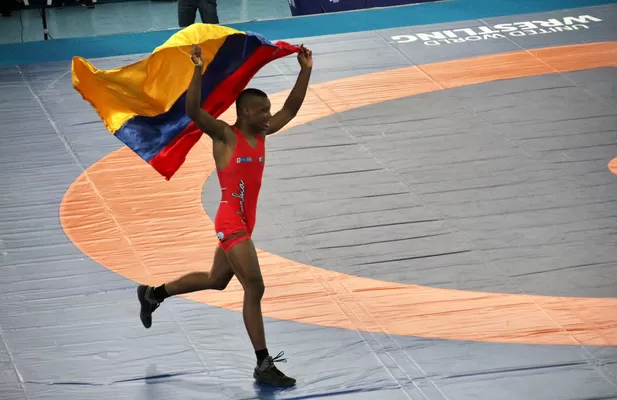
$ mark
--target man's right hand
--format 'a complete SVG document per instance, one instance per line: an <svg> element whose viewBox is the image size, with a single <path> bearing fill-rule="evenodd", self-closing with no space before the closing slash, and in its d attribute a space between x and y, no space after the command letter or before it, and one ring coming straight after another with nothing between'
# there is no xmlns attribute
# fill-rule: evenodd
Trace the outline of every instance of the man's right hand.
<svg viewBox="0 0 617 400"><path fill-rule="evenodd" d="M203 66L204 62L204 59L201 53L201 49L199 45L194 44L191 49L190 54L192 62L197 66Z"/></svg>

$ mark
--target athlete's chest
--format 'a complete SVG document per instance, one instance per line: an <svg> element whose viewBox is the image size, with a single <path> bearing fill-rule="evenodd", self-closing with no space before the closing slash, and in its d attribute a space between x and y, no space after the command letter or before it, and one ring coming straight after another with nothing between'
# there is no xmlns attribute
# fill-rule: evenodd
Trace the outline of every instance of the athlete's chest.
<svg viewBox="0 0 617 400"><path fill-rule="evenodd" d="M265 156L260 154L249 154L245 153L243 154L235 154L231 161L232 165L234 163L235 169L239 169L258 170L263 169L265 162Z"/></svg>
<svg viewBox="0 0 617 400"><path fill-rule="evenodd" d="M242 135L238 135L237 142L232 156L230 161L235 170L255 174L261 175L265 164L265 142L263 138L259 137L253 143L249 143Z"/></svg>

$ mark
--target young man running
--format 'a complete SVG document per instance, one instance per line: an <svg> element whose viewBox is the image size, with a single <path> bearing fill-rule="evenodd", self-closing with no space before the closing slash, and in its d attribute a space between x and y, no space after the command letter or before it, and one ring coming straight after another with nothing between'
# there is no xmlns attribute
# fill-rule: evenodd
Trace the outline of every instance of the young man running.
<svg viewBox="0 0 617 400"><path fill-rule="evenodd" d="M209 272L193 272L158 287L139 285L138 298L141 305L140 318L145 328L150 328L152 321L152 313L168 297L209 289L223 291L235 274L244 289L243 319L257 357L257 363L253 376L257 381L276 386L293 386L296 382L295 378L288 377L275 367L274 361L285 361L279 356L272 358L267 350L260 302L265 290L256 250L251 237L254 228L257 206L265 160L265 137L280 130L294 118L304 101L312 69L312 52L303 47L297 58L301 69L294 87L281 110L272 116L270 102L266 94L256 89L245 89L236 100L237 120L233 126L214 118L200 107L201 83L204 62L200 47L196 45L191 49L191 57L195 65L195 71L187 93L186 111L197 127L213 139L213 153L222 193L222 197L215 221L215 227L220 244L215 251L213 264Z"/></svg>

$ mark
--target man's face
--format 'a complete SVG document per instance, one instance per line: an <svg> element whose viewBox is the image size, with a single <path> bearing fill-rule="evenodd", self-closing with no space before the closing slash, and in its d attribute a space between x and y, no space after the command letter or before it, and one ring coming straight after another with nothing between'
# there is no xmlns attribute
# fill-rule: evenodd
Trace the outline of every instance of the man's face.
<svg viewBox="0 0 617 400"><path fill-rule="evenodd" d="M269 99L265 97L253 97L250 101L246 109L246 116L249 123L257 132L264 132L268 130L270 125L271 113L271 104Z"/></svg>

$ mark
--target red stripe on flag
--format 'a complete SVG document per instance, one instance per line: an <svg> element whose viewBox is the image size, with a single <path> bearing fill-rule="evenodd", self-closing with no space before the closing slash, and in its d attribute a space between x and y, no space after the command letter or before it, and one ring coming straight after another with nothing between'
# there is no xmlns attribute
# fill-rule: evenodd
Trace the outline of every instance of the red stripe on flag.
<svg viewBox="0 0 617 400"><path fill-rule="evenodd" d="M256 73L265 65L274 60L299 52L299 47L283 42L276 42L277 49L269 46L262 46L239 68L213 90L202 106L203 109L208 111L213 117L217 118L234 103L241 91L245 88ZM204 134L192 122L148 163L169 181L185 161L188 153Z"/></svg>

